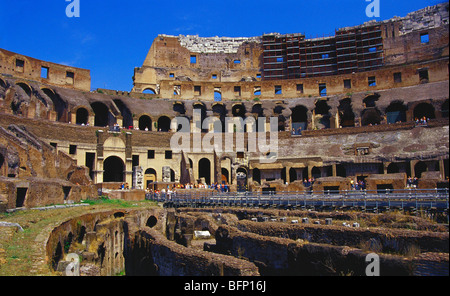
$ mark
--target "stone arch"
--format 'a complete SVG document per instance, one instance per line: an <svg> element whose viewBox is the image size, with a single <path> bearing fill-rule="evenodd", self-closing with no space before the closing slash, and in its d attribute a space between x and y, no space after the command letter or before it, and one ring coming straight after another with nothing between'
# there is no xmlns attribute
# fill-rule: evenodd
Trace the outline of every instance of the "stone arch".
<svg viewBox="0 0 450 296"><path fill-rule="evenodd" d="M221 184L226 183L224 184L229 184L230 182L230 174L228 170L228 169L222 167L221 170Z"/></svg>
<svg viewBox="0 0 450 296"><path fill-rule="evenodd" d="M115 99L113 100L115 104L120 111L122 116L122 127L127 128L133 127L133 117L132 113L128 107L122 100L118 99Z"/></svg>
<svg viewBox="0 0 450 296"><path fill-rule="evenodd" d="M225 107L222 103L216 103L212 105L212 108L213 114L219 118L221 126L220 131L219 130L218 125L215 125L214 131L217 132L225 132L226 128L225 123L225 119L227 112L226 108Z"/></svg>
<svg viewBox="0 0 450 296"><path fill-rule="evenodd" d="M173 111L176 112L176 115L184 115L186 113L186 109L184 105L184 103L180 102L174 102L173 105Z"/></svg>
<svg viewBox="0 0 450 296"><path fill-rule="evenodd" d="M50 98L53 103L53 109L57 114L57 121L65 121L64 118L66 114L67 110L67 106L66 102L62 100L60 96L55 93L52 89L48 88L42 88L41 90Z"/></svg>
<svg viewBox="0 0 450 296"><path fill-rule="evenodd" d="M152 129L152 120L150 116L145 114L140 116L138 122L138 126L139 130L146 130L151 131Z"/></svg>
<svg viewBox="0 0 450 296"><path fill-rule="evenodd" d="M141 92L144 94L157 94L156 90L152 88L148 87L146 88Z"/></svg>
<svg viewBox="0 0 450 296"><path fill-rule="evenodd" d="M379 95L373 94L364 98L363 101L364 110L361 113L361 125L364 126L373 125L377 125L381 123L382 122L382 118L381 113L376 106L376 102L378 101L379 97Z"/></svg>
<svg viewBox="0 0 450 296"><path fill-rule="evenodd" d="M292 128L296 130L295 131L299 130L300 127L302 131L307 129L308 125L308 110L305 106L301 105L298 105L291 109L292 111L291 119L292 123Z"/></svg>
<svg viewBox="0 0 450 296"><path fill-rule="evenodd" d="M413 111L413 115L414 119L420 119L424 117L428 118L429 119L434 119L435 117L435 109L431 103L424 102L416 105Z"/></svg>
<svg viewBox="0 0 450 296"><path fill-rule="evenodd" d="M94 102L90 104L95 114L94 119L94 125L97 126L104 127L108 125L109 125L109 108L104 103L100 102Z"/></svg>
<svg viewBox="0 0 450 296"><path fill-rule="evenodd" d="M32 88L27 83L23 82L17 82L16 85L22 88L28 96L29 97L31 97L32 93Z"/></svg>
<svg viewBox="0 0 450 296"><path fill-rule="evenodd" d="M124 182L125 165L123 160L119 157L115 156L110 156L104 160L103 167L104 172L103 173L103 182Z"/></svg>
<svg viewBox="0 0 450 296"><path fill-rule="evenodd" d="M344 128L347 127L354 127L355 125L355 115L352 108L352 102L351 98L345 98L341 100L340 99L338 108L339 116L339 122L340 126Z"/></svg>
<svg viewBox="0 0 450 296"><path fill-rule="evenodd" d="M200 121L198 122L196 122L196 127L197 129L202 131L203 132L208 132L208 129L204 129L203 127L203 123L206 118L207 112L207 110L205 104L201 102L197 102L193 104L193 108L194 112L195 110L200 110ZM199 111L196 111L197 112Z"/></svg>
<svg viewBox="0 0 450 296"><path fill-rule="evenodd" d="M277 131L285 131L286 118L283 114L283 110L286 108L280 103L276 103L278 104L274 107L273 112L274 116L278 117L278 127Z"/></svg>
<svg viewBox="0 0 450 296"><path fill-rule="evenodd" d="M157 125L158 131L165 132L169 132L171 128L171 119L167 116L163 115L158 118Z"/></svg>
<svg viewBox="0 0 450 296"><path fill-rule="evenodd" d="M330 110L331 108L328 104L326 100L318 100L315 105L315 107L314 112L316 117L318 117L318 121L316 123L316 128L321 129L326 128L330 128L331 116Z"/></svg>
<svg viewBox="0 0 450 296"><path fill-rule="evenodd" d="M149 188L150 184L156 182L157 182L157 174L156 170L152 168L147 168L144 174L144 181L146 185L146 188Z"/></svg>
<svg viewBox="0 0 450 296"><path fill-rule="evenodd" d="M206 183L207 184L211 184L211 162L210 160L206 158L203 158L199 160L198 167L198 174L199 178L204 178Z"/></svg>
<svg viewBox="0 0 450 296"><path fill-rule="evenodd" d="M89 113L87 109L83 107L79 107L76 111L76 121L75 123L79 125L86 124L84 125L88 124L89 120Z"/></svg>
<svg viewBox="0 0 450 296"><path fill-rule="evenodd" d="M386 115L387 122L388 124L393 123L402 122L406 122L406 114L407 108L402 101L396 100L397 101L392 101L385 111Z"/></svg>

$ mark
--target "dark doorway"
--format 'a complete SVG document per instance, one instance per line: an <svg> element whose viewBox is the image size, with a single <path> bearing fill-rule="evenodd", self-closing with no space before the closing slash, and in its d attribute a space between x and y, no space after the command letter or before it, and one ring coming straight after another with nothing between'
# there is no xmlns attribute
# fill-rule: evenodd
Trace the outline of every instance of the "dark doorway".
<svg viewBox="0 0 450 296"><path fill-rule="evenodd" d="M123 182L124 180L124 164L122 160L118 157L114 156L112 156L107 158L104 162L104 167L103 165L104 170L103 177L103 182Z"/></svg>
<svg viewBox="0 0 450 296"><path fill-rule="evenodd" d="M152 129L152 121L150 117L146 115L144 115L139 118L139 129L142 130L151 131Z"/></svg>
<svg viewBox="0 0 450 296"><path fill-rule="evenodd" d="M208 158L202 158L199 162L199 178L204 178L206 183L207 184L211 184L211 179L210 175L211 169L211 164Z"/></svg>
<svg viewBox="0 0 450 296"><path fill-rule="evenodd" d="M419 103L414 109L414 119L421 119L424 117L428 119L434 119L435 117L435 112L434 108L431 104L427 103Z"/></svg>
<svg viewBox="0 0 450 296"><path fill-rule="evenodd" d="M19 208L24 206L24 203L25 201L28 188L17 188L16 199L16 208Z"/></svg>
<svg viewBox="0 0 450 296"><path fill-rule="evenodd" d="M79 108L76 112L76 124L80 125L85 124L85 126L88 122L89 113L88 112L85 108Z"/></svg>
<svg viewBox="0 0 450 296"><path fill-rule="evenodd" d="M95 114L94 125L96 126L103 127L107 126L109 121L108 118L109 109L108 108L104 103L98 102L96 102L91 104L91 106Z"/></svg>

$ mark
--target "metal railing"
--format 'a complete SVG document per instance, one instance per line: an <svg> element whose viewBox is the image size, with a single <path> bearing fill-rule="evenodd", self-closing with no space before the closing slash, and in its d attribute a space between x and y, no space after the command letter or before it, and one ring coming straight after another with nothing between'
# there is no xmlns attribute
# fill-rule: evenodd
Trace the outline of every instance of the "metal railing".
<svg viewBox="0 0 450 296"><path fill-rule="evenodd" d="M171 206L230 206L253 207L282 207L295 208L318 207L349 207L370 208L375 209L383 207L383 208L418 209L423 208L444 211L449 209L449 188L443 188L441 189L406 189L402 190L396 189L370 190L345 190L335 191L335 190L292 192L216 192L218 191L200 192L194 190L187 192L179 193L175 192L169 193L148 194L146 198L160 202L167 203Z"/></svg>

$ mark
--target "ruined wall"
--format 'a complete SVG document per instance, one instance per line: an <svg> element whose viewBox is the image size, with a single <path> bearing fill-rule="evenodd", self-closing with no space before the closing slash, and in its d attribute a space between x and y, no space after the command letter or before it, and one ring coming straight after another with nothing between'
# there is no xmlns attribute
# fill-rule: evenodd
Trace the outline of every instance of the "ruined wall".
<svg viewBox="0 0 450 296"><path fill-rule="evenodd" d="M7 74L27 80L37 81L43 84L81 90L86 91L90 91L91 82L89 70L66 66L40 60L12 52L0 48L0 72L3 74ZM41 73L42 68L45 68L47 75L43 76Z"/></svg>

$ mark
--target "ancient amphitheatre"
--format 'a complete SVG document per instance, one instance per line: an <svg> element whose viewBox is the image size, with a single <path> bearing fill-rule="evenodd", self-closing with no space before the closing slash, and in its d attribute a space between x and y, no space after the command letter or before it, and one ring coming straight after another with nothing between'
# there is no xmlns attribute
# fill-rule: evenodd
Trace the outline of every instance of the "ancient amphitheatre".
<svg viewBox="0 0 450 296"><path fill-rule="evenodd" d="M448 39L449 23L448 2L409 13L405 16L338 29L332 37L308 39L302 34L265 34L261 36L239 38L159 35L154 41L142 66L134 69L133 87L130 92L105 89L91 90L90 71L39 60L0 48L0 275L68 275L69 255L76 254L80 260L79 273L86 276L141 275L183 276L367 275L367 255L373 253L380 257L381 275L448 275L448 215L449 139L448 132L449 54ZM215 136L235 138L231 149L172 151L171 138L178 133L180 118L188 120L191 139ZM277 149L274 154L249 149L250 137L256 132L267 135L277 133ZM264 120L262 125L246 124L242 132L225 118ZM278 125L271 127L269 118L277 118Z"/></svg>

